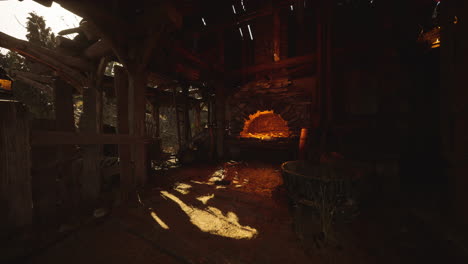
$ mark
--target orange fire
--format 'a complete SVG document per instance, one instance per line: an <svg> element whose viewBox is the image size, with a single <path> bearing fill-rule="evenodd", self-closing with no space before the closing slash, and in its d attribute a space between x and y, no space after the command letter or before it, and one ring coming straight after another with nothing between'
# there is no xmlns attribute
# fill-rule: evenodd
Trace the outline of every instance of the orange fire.
<svg viewBox="0 0 468 264"><path fill-rule="evenodd" d="M258 111L250 116L249 114L249 119L245 121L243 130L240 134L241 137L246 138L257 138L263 140L270 140L274 138L288 138L291 134L287 123L279 114L275 114L273 110L267 110L265 111Z"/></svg>

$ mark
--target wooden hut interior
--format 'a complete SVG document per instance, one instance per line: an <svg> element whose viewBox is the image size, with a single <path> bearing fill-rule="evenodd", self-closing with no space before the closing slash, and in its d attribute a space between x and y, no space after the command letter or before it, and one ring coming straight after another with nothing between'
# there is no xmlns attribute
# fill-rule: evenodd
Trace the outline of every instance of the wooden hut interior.
<svg viewBox="0 0 468 264"><path fill-rule="evenodd" d="M143 0L55 0L33 0L44 7L59 6L82 18L76 26L53 34L45 30L34 31L42 17L30 15L26 41L0 31L0 53L0 246L0 263L420 263L468 263L468 193L463 186L468 186L468 95L464 71L468 65L468 33L468 1L462 0Z"/></svg>

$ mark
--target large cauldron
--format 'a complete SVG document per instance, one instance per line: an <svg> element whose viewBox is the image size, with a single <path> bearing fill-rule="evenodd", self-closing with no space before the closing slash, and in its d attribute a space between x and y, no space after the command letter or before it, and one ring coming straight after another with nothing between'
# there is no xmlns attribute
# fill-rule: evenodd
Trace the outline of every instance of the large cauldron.
<svg viewBox="0 0 468 264"><path fill-rule="evenodd" d="M361 164L357 162L340 160L320 163L308 163L305 161L289 161L282 164L282 174L290 199L295 203L299 203L312 206L318 208L327 204L332 207L336 207L336 213L343 213L357 210L361 194L361 184L365 175L368 170L365 164Z"/></svg>

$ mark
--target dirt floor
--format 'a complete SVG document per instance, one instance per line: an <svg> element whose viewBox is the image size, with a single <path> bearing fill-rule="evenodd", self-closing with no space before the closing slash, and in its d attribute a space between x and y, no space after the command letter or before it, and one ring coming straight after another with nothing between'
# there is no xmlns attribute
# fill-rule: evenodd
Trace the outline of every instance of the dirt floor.
<svg viewBox="0 0 468 264"><path fill-rule="evenodd" d="M159 173L156 185L139 194L136 202L113 210L109 215L96 220L79 229L60 242L28 258L26 263L184 263L465 263L466 258L448 241L441 240L426 230L422 224L399 208L383 207L366 210L353 222L336 225L337 243L333 247L325 249L317 247L315 240L317 236L316 221L310 209L304 206L290 206L283 184L279 164L226 162L218 166L208 165L178 168Z"/></svg>

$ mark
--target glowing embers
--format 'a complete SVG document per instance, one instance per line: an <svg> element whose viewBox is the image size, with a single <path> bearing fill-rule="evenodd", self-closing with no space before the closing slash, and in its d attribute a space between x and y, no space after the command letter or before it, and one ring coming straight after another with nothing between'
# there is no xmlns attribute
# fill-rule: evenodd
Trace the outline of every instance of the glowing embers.
<svg viewBox="0 0 468 264"><path fill-rule="evenodd" d="M243 226L239 224L239 220L236 214L232 212L228 212L225 216L220 209L209 206L204 210L188 205L174 195L166 191L161 191L162 196L169 199L178 204L181 209L189 216L191 223L198 227L201 231L220 236L237 239L250 239L254 237L258 234L257 230L248 226Z"/></svg>
<svg viewBox="0 0 468 264"><path fill-rule="evenodd" d="M249 116L249 119L245 121L243 130L240 134L241 137L246 138L257 138L263 140L270 140L274 138L286 138L292 136L287 123L279 114L275 114L273 110L268 110L266 111L259 111Z"/></svg>

